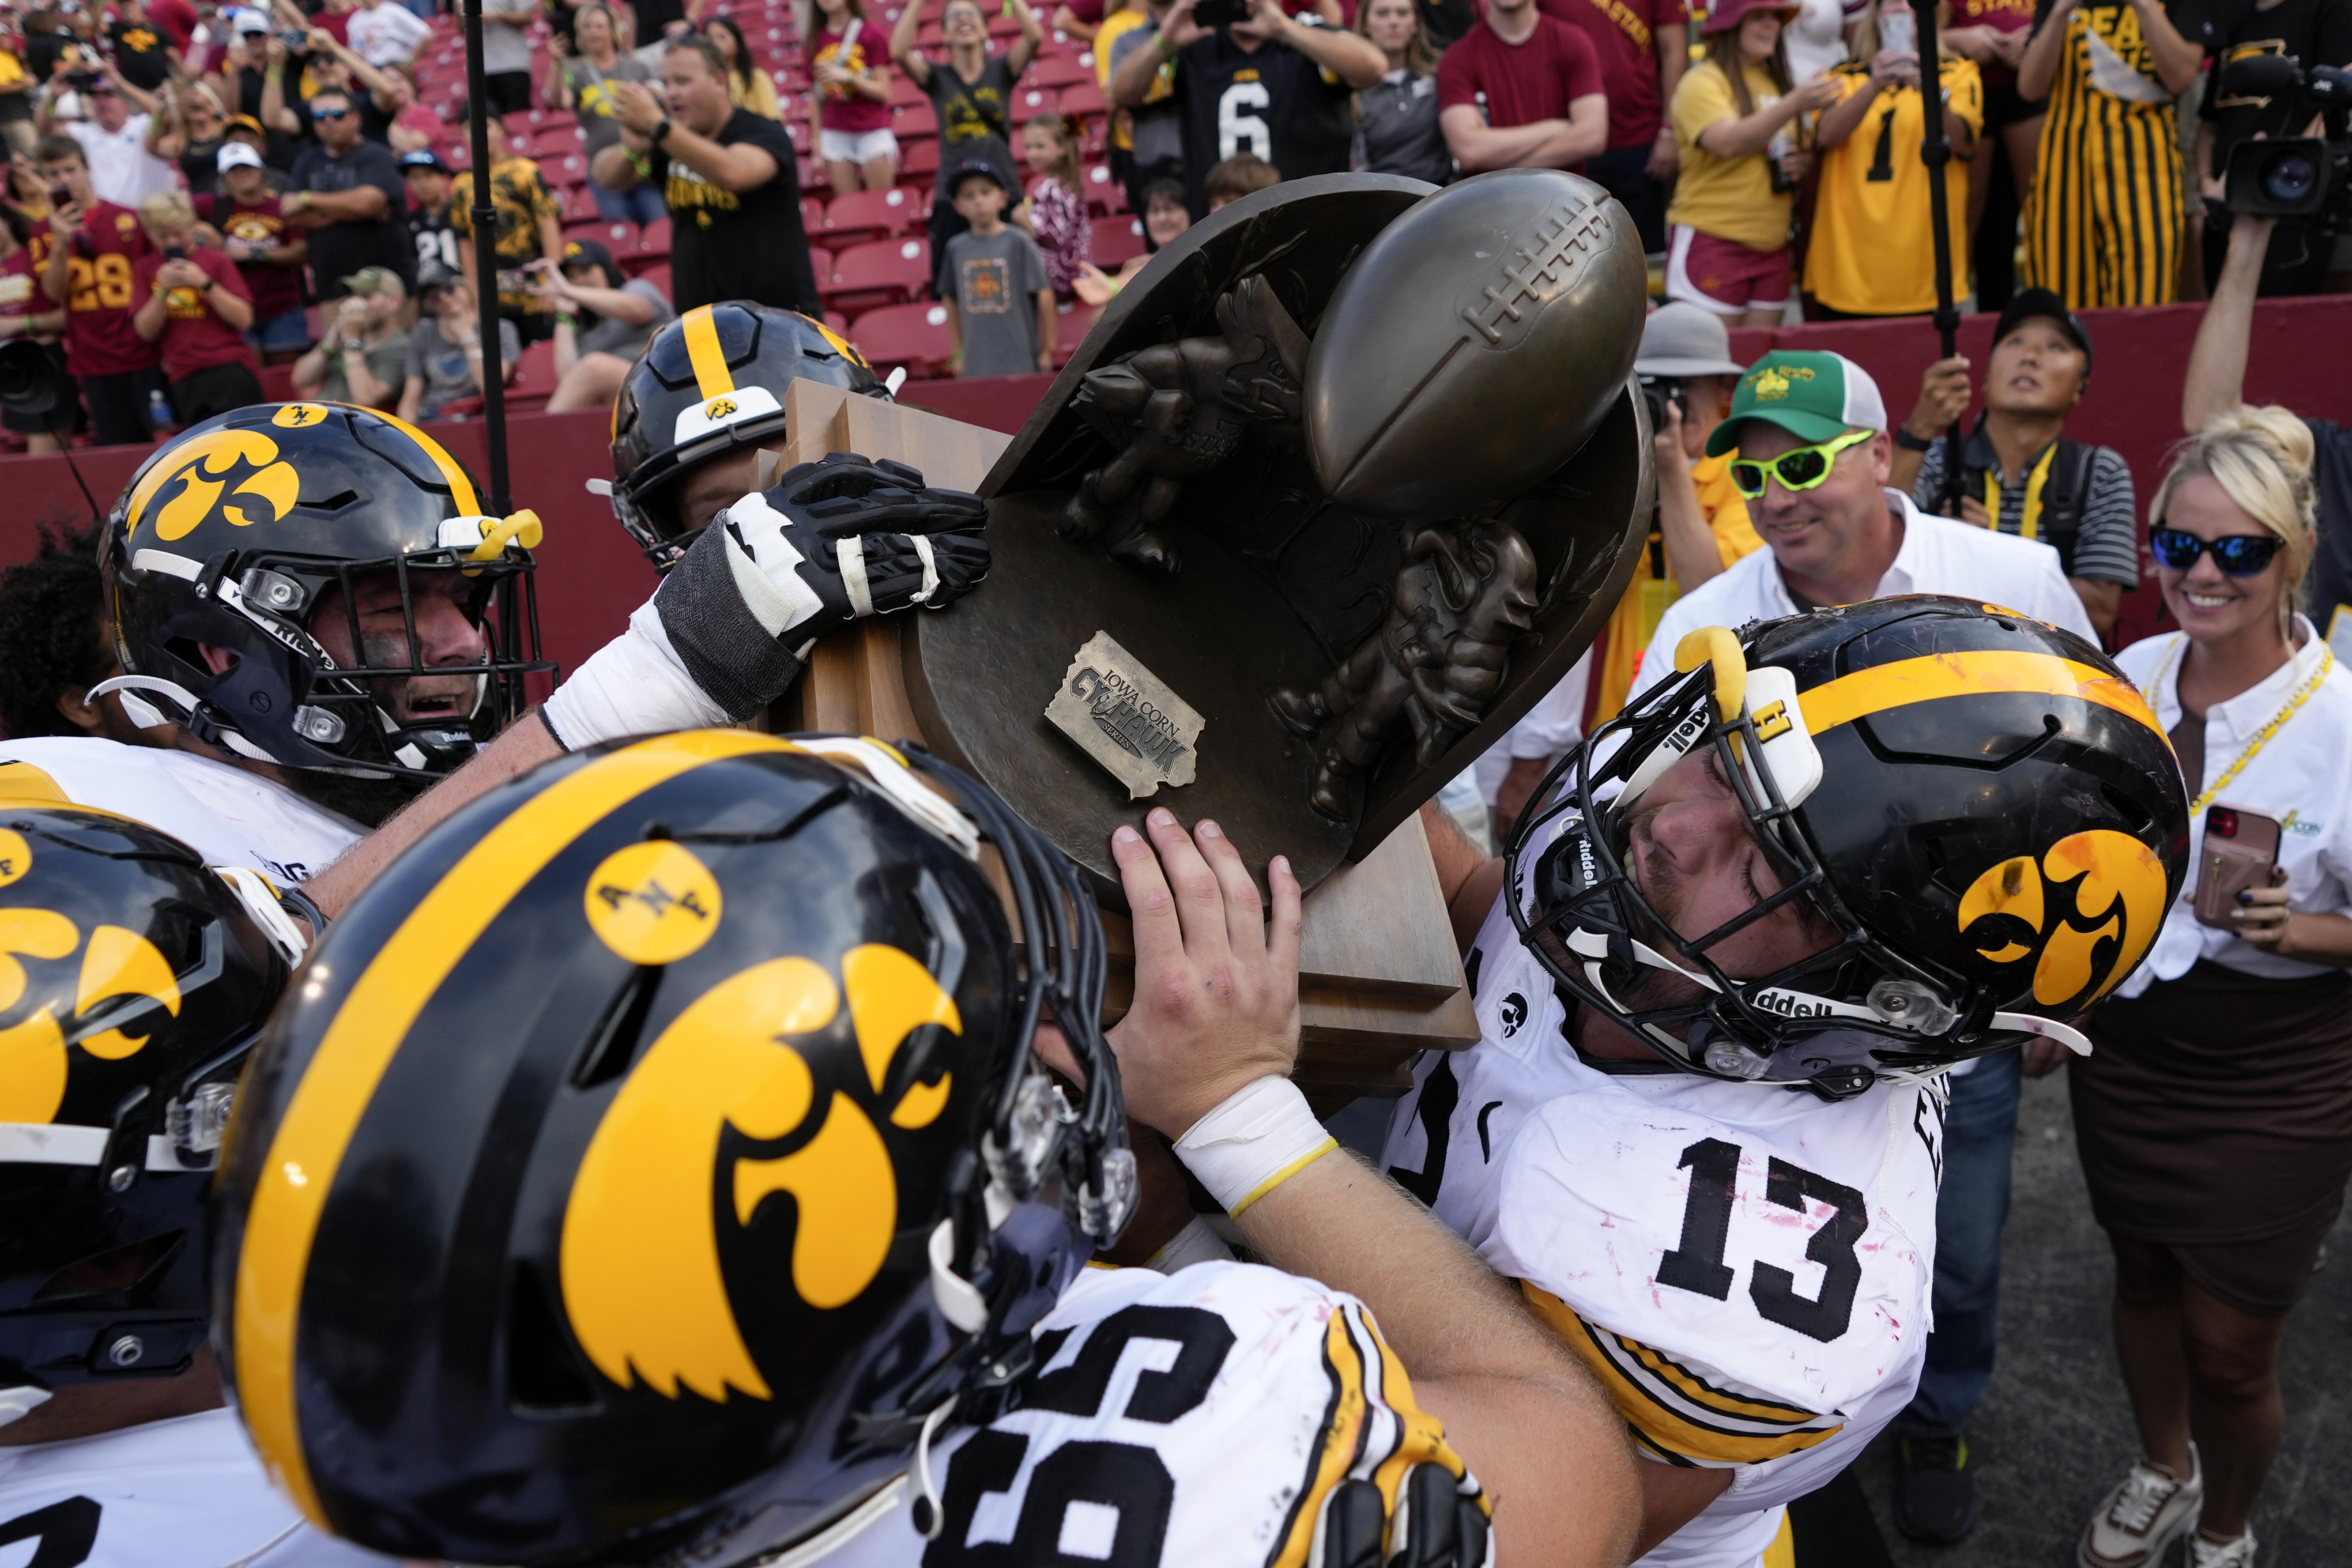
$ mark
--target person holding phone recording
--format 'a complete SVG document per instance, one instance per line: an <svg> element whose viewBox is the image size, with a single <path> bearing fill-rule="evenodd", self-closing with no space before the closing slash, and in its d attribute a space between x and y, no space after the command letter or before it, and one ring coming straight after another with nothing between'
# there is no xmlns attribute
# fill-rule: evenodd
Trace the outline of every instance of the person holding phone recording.
<svg viewBox="0 0 2352 1568"><path fill-rule="evenodd" d="M2246 1525L2283 1430L2276 1359L2286 1320L2338 1215L2352 1166L2352 679L2294 605L2315 544L2311 433L2301 419L2276 406L2223 411L2181 448L2150 505L2150 540L2167 606L2182 629L2137 642L2116 658L2169 734L2190 795L2191 872L2142 966L2086 1023L2095 1050L2071 1064L2071 1100L2094 1210L2116 1255L2116 1349L2145 1452L2084 1530L2082 1562L2124 1568L2153 1563L2186 1535L2189 1568L2251 1568L2255 1542ZM2075 889L2074 927L2096 926L2097 890ZM2110 890L2103 914L2127 922L2150 918Z"/></svg>

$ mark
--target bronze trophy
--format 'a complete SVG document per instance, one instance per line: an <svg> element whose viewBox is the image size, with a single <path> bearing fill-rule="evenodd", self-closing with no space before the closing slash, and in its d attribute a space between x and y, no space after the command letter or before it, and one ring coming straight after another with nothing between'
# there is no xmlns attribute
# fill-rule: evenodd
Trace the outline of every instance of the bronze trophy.
<svg viewBox="0 0 2352 1568"><path fill-rule="evenodd" d="M1629 379L1644 311L1645 266L1629 216L1596 184L1555 170L1487 174L1445 188L1366 174L1286 181L1197 223L1114 300L980 489L990 500L991 577L961 603L858 637L845 657L820 646L802 719L815 725L913 733L983 780L1095 877L1107 910L1121 906L1108 837L1160 804L1187 822L1213 816L1254 867L1287 854L1307 889L1301 1079L1327 1091L1397 1093L1411 1049L1466 1045L1477 1037L1416 809L1506 731L1582 654L1622 595L1650 515L1654 483L1643 405ZM969 482L924 458L956 426L905 408L815 408L827 390L794 384L812 417L794 421L796 457L845 447L915 463L936 485ZM845 425L896 421L909 438L862 446Z"/></svg>

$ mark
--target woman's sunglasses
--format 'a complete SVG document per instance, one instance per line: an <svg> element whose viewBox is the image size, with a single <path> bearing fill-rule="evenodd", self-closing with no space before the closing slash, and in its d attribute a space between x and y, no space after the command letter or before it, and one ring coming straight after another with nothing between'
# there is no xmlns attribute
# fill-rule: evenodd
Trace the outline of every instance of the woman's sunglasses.
<svg viewBox="0 0 2352 1568"><path fill-rule="evenodd" d="M2151 551L2159 564L2169 570L2185 572L2193 568L2200 555L2210 550L2217 569L2231 577L2248 577L2259 574L2270 565L2283 542L2273 534L2228 536L2209 542L2184 531L2157 525L2149 532Z"/></svg>
<svg viewBox="0 0 2352 1568"><path fill-rule="evenodd" d="M1839 453L1870 439L1876 432L1856 428L1825 443L1794 448L1769 460L1738 459L1730 464L1729 474L1738 495L1753 500L1765 494L1769 476L1777 477L1784 489L1798 492L1814 488L1825 481Z"/></svg>

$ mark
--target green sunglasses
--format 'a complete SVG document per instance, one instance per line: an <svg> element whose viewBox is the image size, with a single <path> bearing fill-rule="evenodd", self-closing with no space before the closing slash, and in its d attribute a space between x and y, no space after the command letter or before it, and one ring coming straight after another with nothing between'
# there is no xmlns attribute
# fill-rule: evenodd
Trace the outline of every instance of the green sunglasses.
<svg viewBox="0 0 2352 1568"><path fill-rule="evenodd" d="M1876 432L1855 428L1826 443L1793 448L1769 460L1738 459L1730 464L1729 474L1738 494L1750 500L1764 495L1769 475L1777 477L1785 489L1798 492L1817 487L1827 479L1838 453L1869 440Z"/></svg>

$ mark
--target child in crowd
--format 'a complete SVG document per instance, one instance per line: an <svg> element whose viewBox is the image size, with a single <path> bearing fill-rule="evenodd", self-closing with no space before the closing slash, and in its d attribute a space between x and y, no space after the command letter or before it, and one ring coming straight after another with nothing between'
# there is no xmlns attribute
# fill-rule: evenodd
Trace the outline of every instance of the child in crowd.
<svg viewBox="0 0 2352 1568"><path fill-rule="evenodd" d="M1014 216L1034 237L1051 288L1058 297L1069 298L1081 269L1091 262L1091 231L1082 188L1076 131L1071 121L1060 115L1043 115L1030 121L1023 130L1023 153L1033 177L1025 204Z"/></svg>
<svg viewBox="0 0 2352 1568"><path fill-rule="evenodd" d="M1052 370L1056 344L1055 299L1034 242L1024 232L1006 224L1004 212L1008 195L992 163L975 158L956 168L948 189L954 209L971 227L948 240L943 268L951 356L958 374L969 377L1013 374ZM1023 301L1034 300L1034 317Z"/></svg>
<svg viewBox="0 0 2352 1568"><path fill-rule="evenodd" d="M1190 226L1191 217L1181 182L1172 178L1160 178L1150 183L1143 189L1143 225L1154 250L1128 259L1116 276L1107 275L1090 262L1082 265L1074 281L1073 291L1084 303L1097 307L1107 304L1118 289L1145 268L1159 250L1163 250Z"/></svg>
<svg viewBox="0 0 2352 1568"><path fill-rule="evenodd" d="M1212 167L1203 179L1203 194L1211 213L1241 198L1280 183L1282 176L1277 168L1254 154L1244 153L1227 158Z"/></svg>

